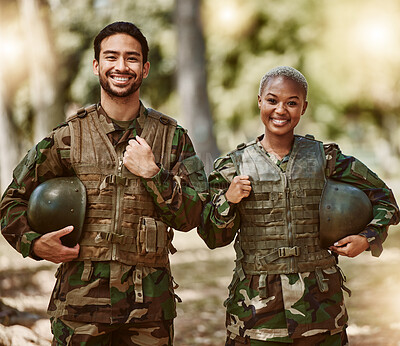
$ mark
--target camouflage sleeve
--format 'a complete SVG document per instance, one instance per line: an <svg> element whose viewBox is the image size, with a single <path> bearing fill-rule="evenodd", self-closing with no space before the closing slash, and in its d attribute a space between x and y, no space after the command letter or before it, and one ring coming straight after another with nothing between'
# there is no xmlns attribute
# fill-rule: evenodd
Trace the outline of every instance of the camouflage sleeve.
<svg viewBox="0 0 400 346"><path fill-rule="evenodd" d="M1 222L1 231L6 240L19 252L25 257L30 256L33 258L38 259L32 252L33 241L42 235L35 232L29 227L26 216L27 209L29 198L34 189L41 183L46 180L63 174L65 168L62 164L60 159L59 152L54 142L53 134L40 142L29 151L13 172L13 180L4 193L0 204Z"/></svg>
<svg viewBox="0 0 400 346"><path fill-rule="evenodd" d="M208 193L208 185L203 163L196 154L192 143L186 132L182 127L178 126L174 134L171 158L171 169L161 166L160 172L150 179L142 179L146 188L152 196L162 219L169 226L181 231L189 231L199 225L201 212Z"/></svg>
<svg viewBox="0 0 400 346"><path fill-rule="evenodd" d="M399 209L391 189L372 171L367 166L357 159L351 156L344 155L337 146L326 146L325 151L327 154L327 167L333 167L328 175L333 179L354 185L366 193L372 204L373 208L373 219L360 234L366 237L370 245L370 249L373 256L379 256L383 250L382 245L388 234L388 226L398 224L400 216Z"/></svg>
<svg viewBox="0 0 400 346"><path fill-rule="evenodd" d="M236 174L232 160L228 157L224 157L217 160L214 165L215 170L209 175L209 197L202 214L202 220L201 224L198 228L198 233L210 249L224 246L232 242L239 227L240 223L240 215L235 210L235 205L230 203L226 200L225 193L229 187L230 182Z"/></svg>

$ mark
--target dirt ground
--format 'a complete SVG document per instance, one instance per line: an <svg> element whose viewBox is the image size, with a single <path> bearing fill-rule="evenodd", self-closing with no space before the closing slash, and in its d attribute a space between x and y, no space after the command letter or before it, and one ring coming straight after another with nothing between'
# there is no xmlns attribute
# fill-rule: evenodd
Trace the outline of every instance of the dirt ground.
<svg viewBox="0 0 400 346"><path fill-rule="evenodd" d="M234 253L231 246L209 251L198 237L194 230L186 234L177 233L174 243L179 251L171 257L172 269L175 279L180 286L176 292L184 301L177 306L178 316L175 321L175 345L180 346L218 346L224 344L225 334L224 324L225 314L223 303L227 295L227 287L230 283L233 266ZM351 346L400 346L400 278L398 269L400 265L400 228L392 227L385 250L379 259L373 257L368 253L363 254L354 259L341 259L341 265L347 277L347 285L352 291L352 297L346 301L350 317L348 332ZM1 302L9 306L0 310L0 345L38 345L42 346L50 345L51 336L47 317L45 311L54 281L55 265L43 261L37 262L30 259L24 259L16 252L0 236L0 294Z"/></svg>

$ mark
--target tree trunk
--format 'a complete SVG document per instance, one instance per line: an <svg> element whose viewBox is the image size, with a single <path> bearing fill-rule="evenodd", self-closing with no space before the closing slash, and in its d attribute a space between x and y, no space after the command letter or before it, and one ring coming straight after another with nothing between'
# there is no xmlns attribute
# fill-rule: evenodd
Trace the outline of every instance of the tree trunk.
<svg viewBox="0 0 400 346"><path fill-rule="evenodd" d="M18 140L10 120L11 115L8 113L7 108L8 109L6 100L8 99L5 93L5 79L3 75L2 68L0 68L0 128L2 133L0 137L0 187L2 193L10 183L12 178L12 172L15 166L17 165L19 157L18 155L19 151Z"/></svg>
<svg viewBox="0 0 400 346"><path fill-rule="evenodd" d="M184 116L184 125L188 128L188 132L194 143L196 151L205 164L205 168L207 173L211 172L213 162L219 154L213 130L213 123L207 91L207 81L205 61L205 44L202 29L200 15L200 0L176 0L176 25L178 33L178 52L177 75L178 89L181 105L181 112Z"/></svg>
<svg viewBox="0 0 400 346"><path fill-rule="evenodd" d="M57 61L56 55L51 42L48 18L43 16L49 13L47 8L41 8L39 0L19 0L20 14L24 29L25 27L27 55L32 62L29 72L29 79L30 97L33 109L34 116L33 137L35 143L42 139L58 124L65 119L62 105L57 100L60 76L58 76Z"/></svg>

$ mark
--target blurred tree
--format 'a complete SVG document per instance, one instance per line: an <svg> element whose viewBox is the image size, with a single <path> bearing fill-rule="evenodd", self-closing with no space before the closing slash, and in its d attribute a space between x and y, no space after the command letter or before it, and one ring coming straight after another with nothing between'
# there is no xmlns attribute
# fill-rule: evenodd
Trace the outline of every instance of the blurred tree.
<svg viewBox="0 0 400 346"><path fill-rule="evenodd" d="M224 152L231 150L238 144L252 139L263 131L259 118L259 113L257 101L259 82L264 74L273 67L280 65L291 65L307 74L304 68L308 48L314 45L319 34L315 28L319 25L319 2L312 0L285 1L277 0L271 0L267 3L262 0L243 1L237 0L221 0L217 2L210 0L204 0L203 13L207 49L210 98L215 120L215 131L219 147Z"/></svg>
<svg viewBox="0 0 400 346"><path fill-rule="evenodd" d="M10 181L11 177L11 172L17 163L18 151L18 139L15 133L10 113L8 110L8 105L5 88L5 78L1 68L0 70L0 128L2 133L0 137L0 169L1 173L0 178L0 187L5 188Z"/></svg>
<svg viewBox="0 0 400 346"><path fill-rule="evenodd" d="M11 63L16 57L12 55L19 55L22 45L19 44L16 36L11 36L9 33L17 29L16 25L10 25L7 19L14 16L13 15L17 10L15 3L0 1L0 96L0 128L1 132L0 141L0 188L3 190L11 180L11 173L18 161L20 146L19 129L13 117L12 103L14 95L24 77L26 70L23 64L19 65L12 65ZM13 68L4 69L5 66Z"/></svg>
<svg viewBox="0 0 400 346"><path fill-rule="evenodd" d="M225 153L241 142L248 141L263 131L258 115L257 98L259 80L266 71L277 65L290 65L302 70L310 84L310 106L298 129L299 133L312 133L324 140L338 140L341 144L345 138L353 138L354 147L387 159L386 171L394 170L400 151L399 102L396 94L400 71L397 66L400 53L399 22L395 20L400 4L395 0L389 0L379 7L378 0L331 1L327 0L268 1L262 0L186 0L51 0L0 0L1 60L0 69L0 124L2 132L0 147L1 189L11 180L11 170L38 138L43 137L57 123L80 107L99 101L99 87L97 79L92 73L93 39L97 32L108 23L119 20L132 21L142 29L149 41L151 69L149 77L144 81L141 97L145 104L177 118L183 125L188 127L197 149L207 166L217 153L213 139L214 132L220 151ZM369 138L375 138L380 144L373 147ZM196 110L196 119L188 113ZM182 94L190 92L192 100ZM357 19L352 15L356 9L358 14ZM210 122L212 112L213 132Z"/></svg>
<svg viewBox="0 0 400 346"><path fill-rule="evenodd" d="M184 121L188 129L195 146L196 151L205 164L206 172L211 172L213 162L217 157L219 153L213 131L213 123L207 90L207 81L205 61L205 46L200 15L200 0L176 0L176 28L178 35L178 45L177 76L179 97L181 102L181 111L184 116Z"/></svg>
<svg viewBox="0 0 400 346"><path fill-rule="evenodd" d="M52 31L49 26L49 9L47 5L41 1L37 0L19 0L20 13L20 19L23 27L27 28L24 32L26 54L32 62L28 68L29 93L32 111L35 115L33 122L33 140L35 143L41 140L48 134L50 129L54 127L64 119L63 108L64 107L63 100L60 96L59 71L58 65L59 61L54 46L54 40L51 34Z"/></svg>

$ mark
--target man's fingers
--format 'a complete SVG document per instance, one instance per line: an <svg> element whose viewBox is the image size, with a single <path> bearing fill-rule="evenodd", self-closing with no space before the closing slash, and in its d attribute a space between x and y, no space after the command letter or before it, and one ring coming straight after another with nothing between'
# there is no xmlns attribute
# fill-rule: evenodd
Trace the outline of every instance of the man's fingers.
<svg viewBox="0 0 400 346"><path fill-rule="evenodd" d="M126 147L133 146L134 146L138 144L137 140L135 139L130 139L128 142L128 146Z"/></svg>
<svg viewBox="0 0 400 346"><path fill-rule="evenodd" d="M60 237L73 231L74 227L71 225L69 226L68 226L58 231L60 233Z"/></svg>
<svg viewBox="0 0 400 346"><path fill-rule="evenodd" d="M146 147L150 147L146 141L146 140L142 138L137 135L136 138L137 142L141 145L145 146Z"/></svg>
<svg viewBox="0 0 400 346"><path fill-rule="evenodd" d="M73 231L74 228L71 224L70 226L65 227L59 230L50 232L44 235L47 238L53 238L59 239L65 235Z"/></svg>

